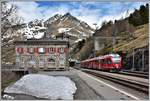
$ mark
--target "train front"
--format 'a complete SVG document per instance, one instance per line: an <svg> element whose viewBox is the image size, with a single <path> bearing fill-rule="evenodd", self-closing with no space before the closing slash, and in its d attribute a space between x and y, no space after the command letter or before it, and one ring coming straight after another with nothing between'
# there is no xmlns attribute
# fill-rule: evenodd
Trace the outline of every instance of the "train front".
<svg viewBox="0 0 150 101"><path fill-rule="evenodd" d="M115 68L113 69L120 70L122 67L122 59L120 55L116 54L111 54L112 59L111 57L113 67Z"/></svg>

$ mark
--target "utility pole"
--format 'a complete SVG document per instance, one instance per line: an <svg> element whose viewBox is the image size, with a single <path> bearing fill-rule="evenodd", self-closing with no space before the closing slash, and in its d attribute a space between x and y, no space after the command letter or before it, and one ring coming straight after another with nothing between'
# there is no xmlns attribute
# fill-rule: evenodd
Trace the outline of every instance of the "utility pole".
<svg viewBox="0 0 150 101"><path fill-rule="evenodd" d="M112 38L113 42L113 51L115 49L116 39L116 32L115 21L112 28L113 28Z"/></svg>

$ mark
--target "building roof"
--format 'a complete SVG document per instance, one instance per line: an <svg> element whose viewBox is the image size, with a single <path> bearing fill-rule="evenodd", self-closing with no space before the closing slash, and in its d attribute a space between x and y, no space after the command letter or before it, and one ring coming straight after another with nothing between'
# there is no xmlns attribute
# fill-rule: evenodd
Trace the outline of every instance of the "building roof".
<svg viewBox="0 0 150 101"><path fill-rule="evenodd" d="M15 41L14 44L17 45L67 45L70 43L68 41L64 40L58 40L50 39L52 40L48 39L50 40L46 39L29 39L25 41Z"/></svg>
<svg viewBox="0 0 150 101"><path fill-rule="evenodd" d="M62 37L63 38L69 38L69 35L64 33L58 33L60 34L56 35L56 38Z"/></svg>

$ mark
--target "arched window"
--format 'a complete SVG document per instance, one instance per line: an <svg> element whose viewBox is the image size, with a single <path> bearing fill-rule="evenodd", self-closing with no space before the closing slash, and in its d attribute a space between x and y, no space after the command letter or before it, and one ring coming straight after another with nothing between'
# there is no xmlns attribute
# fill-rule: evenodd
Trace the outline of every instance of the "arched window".
<svg viewBox="0 0 150 101"><path fill-rule="evenodd" d="M52 58L48 58L48 62L52 62L52 63L56 61Z"/></svg>

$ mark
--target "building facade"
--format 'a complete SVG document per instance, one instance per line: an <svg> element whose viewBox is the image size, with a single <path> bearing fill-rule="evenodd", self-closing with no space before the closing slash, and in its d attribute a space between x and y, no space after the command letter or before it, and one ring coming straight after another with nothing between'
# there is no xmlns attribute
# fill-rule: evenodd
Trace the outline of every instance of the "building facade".
<svg viewBox="0 0 150 101"><path fill-rule="evenodd" d="M39 70L42 69L42 70L57 69L65 69L65 70L69 69L68 62L69 52L68 41L64 40L52 40L34 39L29 39L31 40L21 41L17 41L15 42L16 60L16 64L18 68L22 68L27 69L31 67L33 67Z"/></svg>

